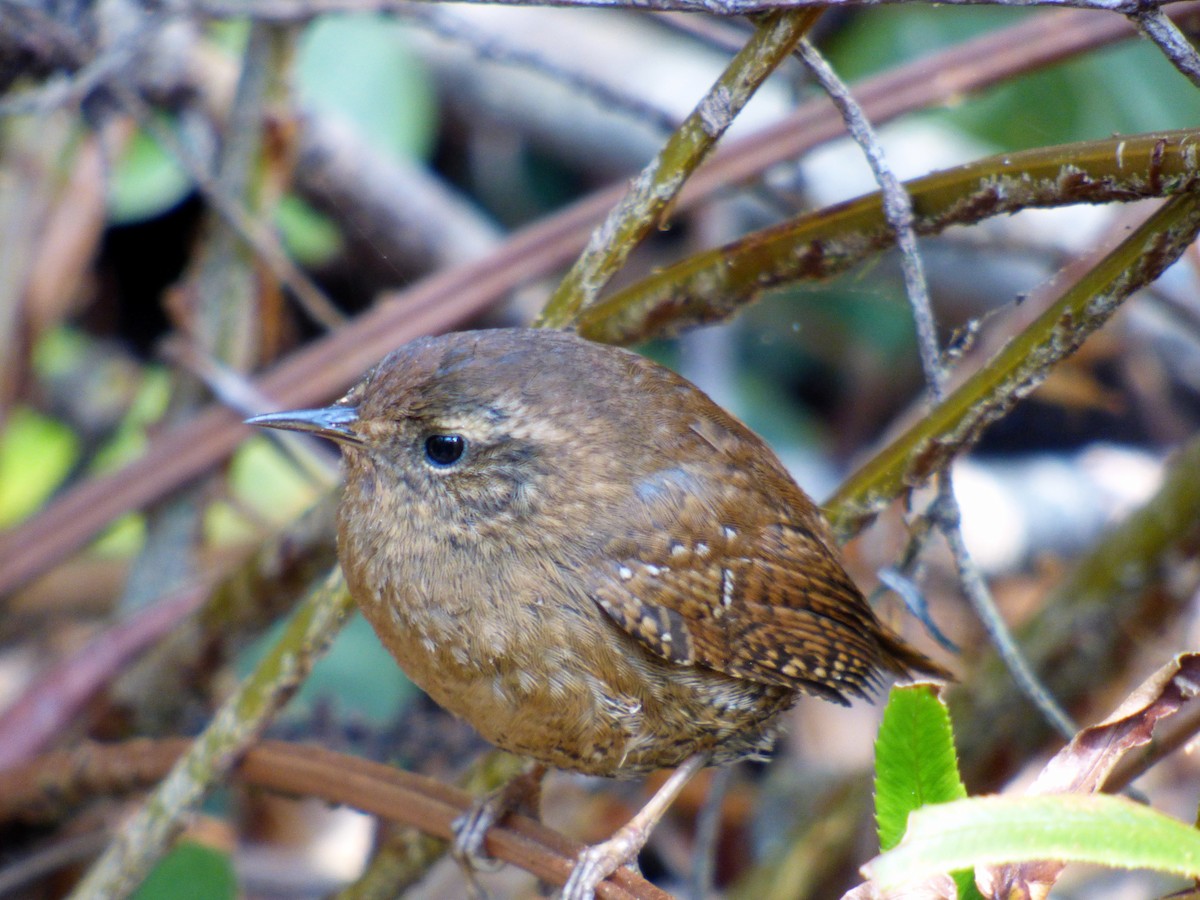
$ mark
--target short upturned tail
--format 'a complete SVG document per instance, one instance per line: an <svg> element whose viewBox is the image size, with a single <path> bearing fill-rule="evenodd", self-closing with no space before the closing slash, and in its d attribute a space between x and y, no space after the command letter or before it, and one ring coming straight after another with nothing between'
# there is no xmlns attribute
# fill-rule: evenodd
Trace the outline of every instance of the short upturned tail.
<svg viewBox="0 0 1200 900"><path fill-rule="evenodd" d="M955 681L954 676L946 669L903 641L900 637L881 626L878 635L883 665L901 677L925 676L945 681Z"/></svg>

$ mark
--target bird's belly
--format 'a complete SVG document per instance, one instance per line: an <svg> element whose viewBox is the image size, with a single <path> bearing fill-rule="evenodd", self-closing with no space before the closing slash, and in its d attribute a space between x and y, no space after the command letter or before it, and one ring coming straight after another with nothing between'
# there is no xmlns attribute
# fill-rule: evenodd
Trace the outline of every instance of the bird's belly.
<svg viewBox="0 0 1200 900"><path fill-rule="evenodd" d="M494 624L467 623L426 606L376 600L360 604L364 613L408 677L441 706L470 723L488 741L505 750L559 768L610 776L634 776L677 765L698 751L711 753L716 763L763 755L773 741L777 715L795 702L793 692L721 676L715 672L671 664L649 654L596 610L595 618L571 613L562 622L545 613L522 624L521 639L505 642Z"/></svg>

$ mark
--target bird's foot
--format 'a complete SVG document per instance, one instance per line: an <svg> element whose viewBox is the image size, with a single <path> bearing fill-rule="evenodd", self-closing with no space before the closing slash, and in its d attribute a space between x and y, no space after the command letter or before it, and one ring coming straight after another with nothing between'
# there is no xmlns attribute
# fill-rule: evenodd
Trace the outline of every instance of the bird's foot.
<svg viewBox="0 0 1200 900"><path fill-rule="evenodd" d="M599 885L623 864L630 864L636 867L636 859L660 819L688 782L708 761L707 753L699 753L690 757L671 774L667 780L636 815L607 841L586 848L580 853L575 866L564 887L561 896L562 900L592 900Z"/></svg>
<svg viewBox="0 0 1200 900"><path fill-rule="evenodd" d="M487 895L475 875L480 871L495 871L504 864L487 854L484 846L487 832L510 812L517 812L539 818L541 783L545 773L545 766L536 765L529 770L513 778L505 785L479 799L469 811L455 819L452 825L454 836L451 846L451 853L463 871L472 897L476 900L484 900Z"/></svg>
<svg viewBox="0 0 1200 900"><path fill-rule="evenodd" d="M637 856L649 838L649 831L634 821L622 827L609 840L587 847L579 854L575 866L562 890L561 900L593 900L600 884L623 865L627 864L636 867Z"/></svg>

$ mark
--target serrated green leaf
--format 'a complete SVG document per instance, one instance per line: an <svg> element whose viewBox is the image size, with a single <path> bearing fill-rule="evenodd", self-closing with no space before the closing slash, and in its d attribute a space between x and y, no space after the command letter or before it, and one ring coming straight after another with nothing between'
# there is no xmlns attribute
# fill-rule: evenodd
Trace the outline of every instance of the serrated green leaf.
<svg viewBox="0 0 1200 900"><path fill-rule="evenodd" d="M229 855L201 844L185 841L180 843L158 863L135 894L132 900L227 900L234 900L238 895L236 878Z"/></svg>
<svg viewBox="0 0 1200 900"><path fill-rule="evenodd" d="M1200 877L1200 831L1150 808L1118 796L1063 794L1058 795L976 797L922 808L911 815L907 834L900 845L873 860L863 869L884 891L940 873L968 867L1049 860L1092 863L1114 868L1154 870L1192 878Z"/></svg>
<svg viewBox="0 0 1200 900"><path fill-rule="evenodd" d="M966 791L959 774L949 713L933 688L927 685L894 687L884 712L875 747L875 793L876 813L881 849L889 850L899 844L911 812L925 805L947 802L965 797Z"/></svg>
<svg viewBox="0 0 1200 900"><path fill-rule="evenodd" d="M958 769L951 722L947 708L929 685L913 685L893 688L876 741L875 793L877 825L882 849L888 850L899 844L904 834L910 813L924 805L950 802L967 796ZM979 897L972 870L951 872L961 900L972 900Z"/></svg>

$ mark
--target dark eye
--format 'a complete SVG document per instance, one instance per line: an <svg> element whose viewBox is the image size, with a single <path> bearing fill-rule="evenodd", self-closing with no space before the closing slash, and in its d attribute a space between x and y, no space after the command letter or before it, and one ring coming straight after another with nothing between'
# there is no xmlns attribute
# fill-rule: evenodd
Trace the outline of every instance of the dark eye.
<svg viewBox="0 0 1200 900"><path fill-rule="evenodd" d="M425 451L427 459L436 466L441 467L451 466L461 458L466 448L466 439L460 435L454 434L435 434L429 436L425 442Z"/></svg>

